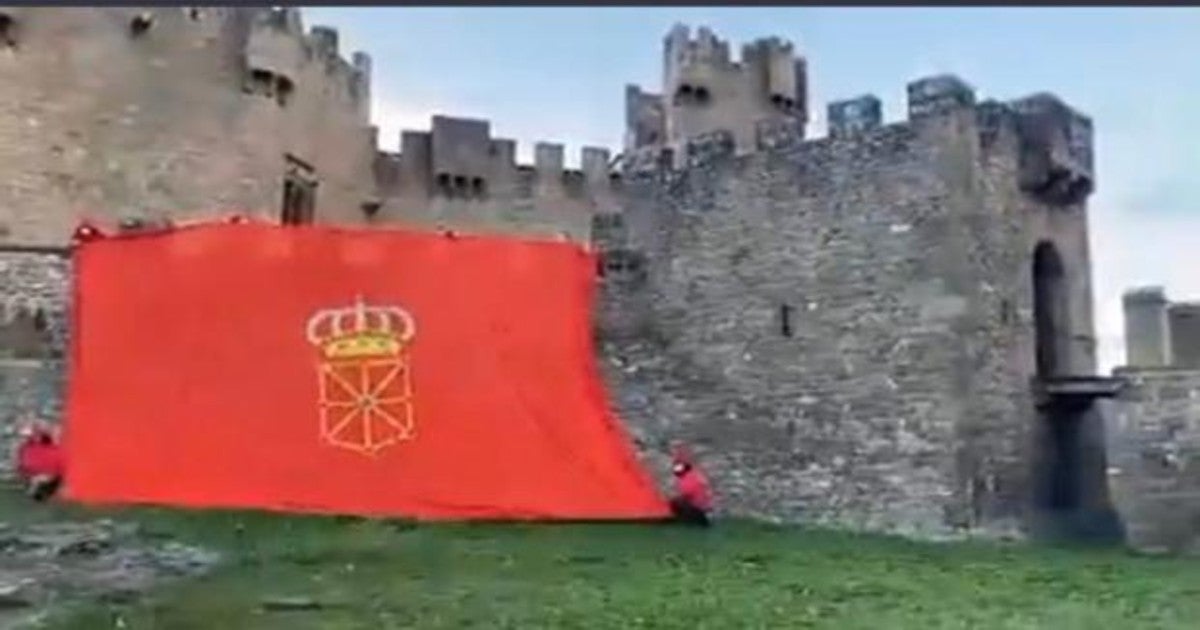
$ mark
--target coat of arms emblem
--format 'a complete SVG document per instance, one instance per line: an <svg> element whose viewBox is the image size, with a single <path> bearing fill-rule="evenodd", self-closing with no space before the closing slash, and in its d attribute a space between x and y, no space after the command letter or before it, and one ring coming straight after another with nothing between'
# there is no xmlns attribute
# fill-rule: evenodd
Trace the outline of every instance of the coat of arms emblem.
<svg viewBox="0 0 1200 630"><path fill-rule="evenodd" d="M319 352L318 366L320 429L322 439L331 445L373 456L383 449L414 437L415 427L413 415L410 346L416 332L414 317L407 311L397 306L369 305L360 296L351 306L319 310L309 318L306 329L307 339Z"/></svg>

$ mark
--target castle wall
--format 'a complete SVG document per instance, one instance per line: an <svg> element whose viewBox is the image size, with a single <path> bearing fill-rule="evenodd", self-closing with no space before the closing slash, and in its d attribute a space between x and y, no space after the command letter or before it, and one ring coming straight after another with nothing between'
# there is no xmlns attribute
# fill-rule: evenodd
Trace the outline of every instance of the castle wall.
<svg viewBox="0 0 1200 630"><path fill-rule="evenodd" d="M589 240L593 215L618 211L621 203L621 183L609 173L610 154L606 149L582 148L580 170L565 170L563 145L542 142L535 146L535 164L517 165L515 141L493 138L487 121L435 116L429 132L406 131L402 134L400 154L383 154L376 165L381 207L370 219L374 225L407 225L481 233L506 234L540 238L566 238L578 241Z"/></svg>
<svg viewBox="0 0 1200 630"><path fill-rule="evenodd" d="M1123 368L1116 373L1128 379L1130 385L1114 406L1109 428L1110 476L1115 503L1125 523L1129 544L1145 551L1187 552L1200 553L1200 371L1192 369L1149 369Z"/></svg>
<svg viewBox="0 0 1200 630"><path fill-rule="evenodd" d="M677 438L698 445L731 512L789 519L800 518L881 529L944 530L964 526L993 526L1021 516L1029 499L1032 467L1046 439L1028 388L1036 372L1032 260L1037 244L1053 242L1066 267L1062 298L1066 315L1055 341L1064 348L1064 373L1089 375L1094 365L1084 186L1065 198L1031 194L1030 156L1045 158L1057 144L1030 130L1018 108L992 103L976 107L973 95L960 81L939 77L910 85L910 121L880 127L872 97L827 139L807 142L788 123L758 125L758 152L737 158L730 134L712 134L689 143L681 171L664 167L680 159L643 152L629 156L622 230L601 248L635 262L606 274L599 320L609 376L622 411L643 448L652 451ZM1042 167L1058 166L1062 156L1051 156Z"/></svg>
<svg viewBox="0 0 1200 630"><path fill-rule="evenodd" d="M7 181L0 189L0 243L63 244L80 215L116 220L131 217L193 217L228 211L246 211L278 219L287 154L313 166L319 181L318 214L341 220L361 219L360 205L371 192L370 167L374 151L373 134L361 103L363 78L319 37L304 36L295 10L188 8L3 8L10 21L10 43L0 56L0 167Z"/></svg>
<svg viewBox="0 0 1200 630"><path fill-rule="evenodd" d="M875 528L939 530L1017 514L1022 500L1028 401L1016 364L1021 326L1015 317L1006 321L1002 302L1020 300L1018 261L1006 256L1022 233L1009 208L997 207L988 187L1016 184L988 178L972 109L967 107L853 136L800 143L793 133L751 155L731 158L732 143L718 138L694 143L690 166L683 172L653 170L627 177L630 246L649 255L647 278L641 288L608 291L609 300L628 300L645 291L648 312L637 335L603 320L612 381L622 413L650 449L671 438L693 442L712 471L726 508L737 513L818 520Z"/></svg>

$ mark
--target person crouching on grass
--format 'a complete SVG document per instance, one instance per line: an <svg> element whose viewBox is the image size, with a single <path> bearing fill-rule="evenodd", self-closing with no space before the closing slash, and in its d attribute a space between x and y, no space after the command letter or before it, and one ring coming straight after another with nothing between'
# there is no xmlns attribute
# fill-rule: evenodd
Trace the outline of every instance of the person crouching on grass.
<svg viewBox="0 0 1200 630"><path fill-rule="evenodd" d="M16 454L18 475L28 495L36 501L44 501L56 494L62 482L63 466L61 450L51 428L38 421L24 426L21 432L22 439Z"/></svg>
<svg viewBox="0 0 1200 630"><path fill-rule="evenodd" d="M691 525L706 527L711 523L709 515L712 509L712 492L707 478L697 466L689 453L682 447L677 447L672 454L672 473L674 477L677 491L676 496L671 499L670 504L675 521Z"/></svg>

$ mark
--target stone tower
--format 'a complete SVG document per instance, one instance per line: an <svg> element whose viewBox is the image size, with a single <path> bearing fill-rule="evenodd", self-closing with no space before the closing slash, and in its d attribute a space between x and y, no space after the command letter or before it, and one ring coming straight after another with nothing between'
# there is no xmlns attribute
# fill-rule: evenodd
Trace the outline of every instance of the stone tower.
<svg viewBox="0 0 1200 630"><path fill-rule="evenodd" d="M370 59L360 52L350 62L340 57L337 31L322 26L305 33L298 9L169 7L119 8L0 7L0 170L8 184L0 187L0 243L62 245L82 216L126 222L206 216L235 210L289 223L315 219L361 222L361 207L375 192L371 166L375 155L375 131L369 120Z"/></svg>
<svg viewBox="0 0 1200 630"><path fill-rule="evenodd" d="M743 152L753 150L756 142L756 126L763 121L791 123L801 136L807 120L807 85L805 60L795 54L792 44L776 38L761 39L743 46L740 62L731 58L729 45L707 28L700 28L693 39L687 26L676 25L666 37L663 46L663 79L660 93L648 93L633 85L626 87L626 151L649 146L680 146L690 138L718 131L727 131L732 134L737 150Z"/></svg>

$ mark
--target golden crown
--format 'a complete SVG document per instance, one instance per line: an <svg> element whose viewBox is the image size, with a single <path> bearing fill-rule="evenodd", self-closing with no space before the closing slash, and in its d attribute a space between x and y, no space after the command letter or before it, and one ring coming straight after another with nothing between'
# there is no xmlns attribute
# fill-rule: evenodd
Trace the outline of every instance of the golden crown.
<svg viewBox="0 0 1200 630"><path fill-rule="evenodd" d="M351 307L319 310L309 318L306 329L308 341L319 348L324 356L331 359L371 356L399 355L415 335L415 322L411 314L399 307L367 305L360 296Z"/></svg>

